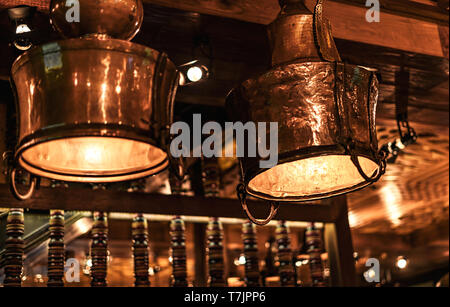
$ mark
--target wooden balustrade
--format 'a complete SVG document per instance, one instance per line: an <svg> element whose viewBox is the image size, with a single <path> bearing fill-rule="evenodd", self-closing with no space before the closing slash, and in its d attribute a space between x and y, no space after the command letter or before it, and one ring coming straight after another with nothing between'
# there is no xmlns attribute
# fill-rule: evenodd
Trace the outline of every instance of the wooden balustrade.
<svg viewBox="0 0 450 307"><path fill-rule="evenodd" d="M307 251L309 255L309 263L311 275L311 279L314 287L322 287L326 286L324 279L324 271L322 263L321 255L323 243L322 240L322 235L320 229L316 228L314 223L311 223L308 227L306 233L306 239Z"/></svg>
<svg viewBox="0 0 450 307"><path fill-rule="evenodd" d="M188 285L187 280L186 249L185 242L185 228L184 221L178 216L173 218L170 224L171 246L172 268L171 286L176 287L185 287Z"/></svg>
<svg viewBox="0 0 450 307"><path fill-rule="evenodd" d="M108 252L108 225L107 214L103 212L94 212L94 224L91 231L92 232L91 255L92 262L91 273L91 287L106 287L107 283L106 276L107 278Z"/></svg>
<svg viewBox="0 0 450 307"><path fill-rule="evenodd" d="M64 275L65 250L64 241L64 210L51 210L50 213L49 232L48 255L48 276L47 287L63 287L64 283L63 279Z"/></svg>
<svg viewBox="0 0 450 307"><path fill-rule="evenodd" d="M209 272L208 286L213 287L225 287L227 283L224 276L224 267L223 244L223 228L221 223L218 218L211 218L207 226L206 235L207 233L207 253Z"/></svg>
<svg viewBox="0 0 450 307"><path fill-rule="evenodd" d="M10 209L7 217L6 234L7 237L5 242L4 265L5 276L4 283L4 287L21 287L21 279L23 263L24 245L23 235L24 235L24 209Z"/></svg>
<svg viewBox="0 0 450 307"><path fill-rule="evenodd" d="M149 274L149 261L148 228L147 221L143 215L144 214L137 214L134 218L132 224L132 246L134 262L135 287L150 287Z"/></svg>
<svg viewBox="0 0 450 307"><path fill-rule="evenodd" d="M242 233L242 237L244 246L245 264L245 283L247 287L257 287L261 286L261 280L259 268L258 257L258 253L256 233L256 226L249 221L243 224Z"/></svg>
<svg viewBox="0 0 450 307"><path fill-rule="evenodd" d="M277 226L276 231L276 239L278 251L277 252L277 259L279 263L279 269L280 282L281 286L286 287L292 287L296 285L296 283L294 271L294 267L292 261L292 253L290 244L289 231L288 227L286 225L285 221L280 221Z"/></svg>

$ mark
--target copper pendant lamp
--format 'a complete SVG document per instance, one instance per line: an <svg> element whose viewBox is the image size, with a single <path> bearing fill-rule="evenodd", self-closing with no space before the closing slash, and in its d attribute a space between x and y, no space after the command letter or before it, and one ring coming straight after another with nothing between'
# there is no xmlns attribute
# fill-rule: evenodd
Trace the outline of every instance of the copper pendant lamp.
<svg viewBox="0 0 450 307"><path fill-rule="evenodd" d="M143 20L143 6L140 0L105 0L99 1L79 0L79 10L80 22L68 22L67 17L67 8L64 0L51 0L50 17L55 29L66 39L32 48L17 59L12 68L12 82L15 88L18 114L18 143L15 155L15 162L35 176L74 182L111 182L131 180L154 174L166 169L169 163L168 145L169 129L172 122L173 104L179 78L178 70L164 53L128 41L138 32ZM20 195L14 186L15 168L11 173L14 194L21 199L31 196L35 181L31 185L29 194Z"/></svg>
<svg viewBox="0 0 450 307"><path fill-rule="evenodd" d="M260 225L267 224L276 213L279 202L311 201L347 193L364 187L378 180L385 170L385 160L378 148L375 124L376 106L378 94L378 82L374 71L364 67L342 63L332 37L329 23L322 15L322 0L317 1L314 12L310 12L302 0L280 0L281 12L275 21L269 27L269 35L272 51L272 68L264 74L247 80L231 92L227 98L227 108L234 120L244 122L278 122L278 165L268 169L258 167L262 157L251 158L247 157L240 160L243 182L238 188L238 195L244 209L251 220ZM272 202L270 217L263 221L254 219L248 210L245 200L247 194Z"/></svg>

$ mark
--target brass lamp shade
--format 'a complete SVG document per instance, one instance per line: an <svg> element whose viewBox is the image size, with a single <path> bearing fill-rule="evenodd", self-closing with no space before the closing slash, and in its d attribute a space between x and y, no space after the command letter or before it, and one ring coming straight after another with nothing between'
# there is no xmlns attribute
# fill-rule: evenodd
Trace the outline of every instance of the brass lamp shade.
<svg viewBox="0 0 450 307"><path fill-rule="evenodd" d="M379 179L384 171L384 162L378 151L375 122L378 91L378 82L374 71L364 67L342 63L331 36L329 23L322 17L322 2L318 1L314 13L310 12L301 0L281 1L282 7L280 15L269 27L269 36L272 46L272 67L268 72L245 81L231 92L227 98L227 109L233 120L244 122L278 122L278 165L268 169L258 167L262 157L242 157L240 161L243 174L243 189L238 193L247 193L256 197L274 202L315 200L350 192L364 187Z"/></svg>
<svg viewBox="0 0 450 307"><path fill-rule="evenodd" d="M60 41L33 48L15 61L12 68L12 79L16 88L19 118L19 140L16 152L16 161L32 174L58 180L82 182L111 182L136 179L157 173L168 166L167 142L168 128L172 121L173 103L179 76L175 65L164 54L150 48L125 41L92 37Z"/></svg>
<svg viewBox="0 0 450 307"><path fill-rule="evenodd" d="M103 0L99 1L87 0L78 0L79 7L72 7L79 9L79 14L72 13L67 5L67 0L51 0L50 7L50 19L53 26L58 32L66 38L75 38L93 34L99 34L118 39L129 40L135 36L141 27L143 20L143 6L141 0ZM73 20L68 21L68 17L71 18L79 17L79 21Z"/></svg>
<svg viewBox="0 0 450 307"><path fill-rule="evenodd" d="M366 186L371 183L363 174L370 178L378 176L380 162L377 152L377 142L375 126L375 113L377 94L377 81L373 72L362 67L326 62L311 62L282 65L257 78L248 80L232 92L228 98L228 106L230 113L239 115L234 119L244 122L278 122L278 165L268 169L260 168L259 163L263 158L240 158L248 194L268 200L285 201L313 200L345 193ZM362 173L358 169L354 162L359 163Z"/></svg>

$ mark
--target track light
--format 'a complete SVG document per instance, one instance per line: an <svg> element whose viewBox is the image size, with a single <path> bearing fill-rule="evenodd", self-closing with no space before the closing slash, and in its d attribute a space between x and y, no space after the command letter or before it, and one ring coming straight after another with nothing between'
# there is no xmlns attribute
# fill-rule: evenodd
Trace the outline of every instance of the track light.
<svg viewBox="0 0 450 307"><path fill-rule="evenodd" d="M200 82L200 81L208 78L209 74L208 68L206 66L201 64L198 60L196 60L182 65L178 67L181 73L180 84L182 86L193 83Z"/></svg>
<svg viewBox="0 0 450 307"><path fill-rule="evenodd" d="M14 35L13 44L18 50L25 51L32 47L31 33L32 33L31 21L33 17L37 7L22 5L8 9L8 14L11 21L15 27Z"/></svg>

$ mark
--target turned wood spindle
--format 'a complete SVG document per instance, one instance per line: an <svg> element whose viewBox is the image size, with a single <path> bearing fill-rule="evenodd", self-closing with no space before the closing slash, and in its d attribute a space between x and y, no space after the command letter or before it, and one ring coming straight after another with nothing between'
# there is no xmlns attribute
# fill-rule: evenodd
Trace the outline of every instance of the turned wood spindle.
<svg viewBox="0 0 450 307"><path fill-rule="evenodd" d="M244 246L245 264L245 282L247 287L259 287L261 286L259 266L258 259L258 253L256 233L256 227L252 222L248 221L243 224L242 235L243 242Z"/></svg>
<svg viewBox="0 0 450 307"><path fill-rule="evenodd" d="M10 209L7 217L6 234L4 258L4 270L5 276L4 283L4 287L21 287L21 280L23 264L24 244L23 236L24 234L24 209Z"/></svg>
<svg viewBox="0 0 450 307"><path fill-rule="evenodd" d="M64 278L64 264L65 260L64 247L64 210L51 210L50 213L49 231L48 256L48 278L47 287L63 287L64 285L63 276Z"/></svg>
<svg viewBox="0 0 450 307"><path fill-rule="evenodd" d="M149 274L149 259L148 228L147 221L143 215L144 214L137 214L134 218L132 224L132 246L134 262L135 287L150 287Z"/></svg>
<svg viewBox="0 0 450 307"><path fill-rule="evenodd" d="M185 227L183 219L178 216L172 219L170 225L171 247L172 267L171 286L176 287L187 287L187 274L186 257L185 234Z"/></svg>
<svg viewBox="0 0 450 307"><path fill-rule="evenodd" d="M226 287L227 283L224 277L224 267L223 244L223 227L221 223L218 218L210 218L208 223L206 232L207 236L207 253L209 273L208 286L213 287Z"/></svg>
<svg viewBox="0 0 450 307"><path fill-rule="evenodd" d="M277 259L279 263L279 269L280 283L282 287L292 287L296 285L294 269L292 262L292 253L290 245L289 230L284 221L280 221L276 228L276 232L277 252Z"/></svg>
<svg viewBox="0 0 450 307"><path fill-rule="evenodd" d="M107 287L107 282L106 278L107 274L107 265L108 251L107 247L108 235L108 227L107 214L103 212L94 212L94 223L92 229L91 257L92 261L91 274L91 287Z"/></svg>
<svg viewBox="0 0 450 307"><path fill-rule="evenodd" d="M202 181L204 196L207 197L217 197L219 194L220 180L220 176L219 172L220 172L219 166L216 158L202 158Z"/></svg>
<svg viewBox="0 0 450 307"><path fill-rule="evenodd" d="M309 263L312 283L314 287L325 287L326 285L324 280L322 260L321 259L321 254L323 243L320 229L316 228L315 224L311 223L307 228L305 236L306 236L307 253L309 254Z"/></svg>

